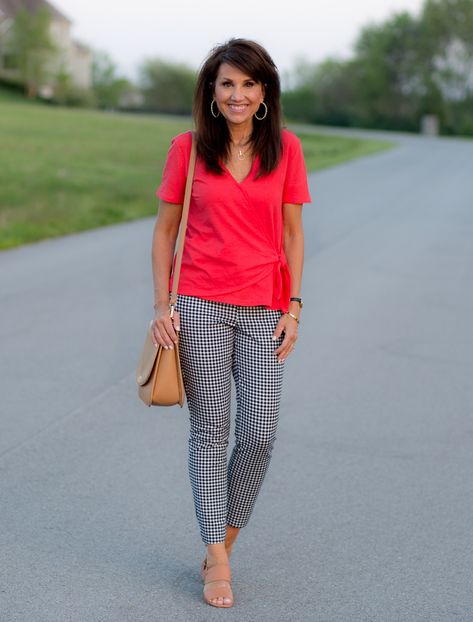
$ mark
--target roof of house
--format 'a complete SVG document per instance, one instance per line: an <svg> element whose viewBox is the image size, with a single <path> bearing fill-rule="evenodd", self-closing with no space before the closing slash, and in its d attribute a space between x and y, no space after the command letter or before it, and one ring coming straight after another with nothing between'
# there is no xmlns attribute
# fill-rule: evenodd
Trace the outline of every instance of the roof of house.
<svg viewBox="0 0 473 622"><path fill-rule="evenodd" d="M90 47L83 43L75 39L73 41L75 47L82 52L86 52L89 53L91 52Z"/></svg>
<svg viewBox="0 0 473 622"><path fill-rule="evenodd" d="M65 14L60 11L49 2L46 0L0 0L0 16L3 12L3 18L14 17L20 9L25 9L31 12L35 12L43 8L46 8L54 18L60 19L70 23L71 21Z"/></svg>

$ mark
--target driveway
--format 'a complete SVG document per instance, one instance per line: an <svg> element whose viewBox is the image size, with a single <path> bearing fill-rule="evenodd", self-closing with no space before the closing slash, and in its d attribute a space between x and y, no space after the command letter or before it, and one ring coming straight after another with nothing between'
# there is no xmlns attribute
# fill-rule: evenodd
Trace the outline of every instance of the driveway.
<svg viewBox="0 0 473 622"><path fill-rule="evenodd" d="M473 472L473 141L392 135L399 147L311 175L313 205L304 207L306 255L303 289L305 303L297 350L287 364L280 425L271 467L250 523L242 533L233 558L235 607L223 614L228 620L286 622L470 622L473 618L472 568ZM223 613L202 604L198 570L202 553L187 475L187 409L147 409L136 397L134 370L152 308L150 253L153 218L26 246L0 254L1 355L0 360L0 551L0 619L4 622L100 622L203 621L220 619ZM385 135L355 131L354 135Z"/></svg>

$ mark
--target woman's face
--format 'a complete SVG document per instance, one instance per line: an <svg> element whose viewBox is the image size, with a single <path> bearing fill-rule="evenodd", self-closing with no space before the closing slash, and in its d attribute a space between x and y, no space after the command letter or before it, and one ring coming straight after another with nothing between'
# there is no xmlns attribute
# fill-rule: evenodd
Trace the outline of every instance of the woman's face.
<svg viewBox="0 0 473 622"><path fill-rule="evenodd" d="M215 83L214 92L214 98L221 113L230 124L238 124L252 123L253 116L258 110L262 101L264 100L264 89L261 83L257 82L249 76L237 68L227 63L222 63L219 68Z"/></svg>

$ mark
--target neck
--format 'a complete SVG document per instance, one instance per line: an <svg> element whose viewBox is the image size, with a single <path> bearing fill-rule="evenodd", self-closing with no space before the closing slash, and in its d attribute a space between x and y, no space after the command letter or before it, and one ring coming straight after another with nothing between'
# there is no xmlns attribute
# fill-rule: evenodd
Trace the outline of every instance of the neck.
<svg viewBox="0 0 473 622"><path fill-rule="evenodd" d="M235 144L239 144L249 139L252 133L252 124L251 122L247 124L229 125L228 124L230 136L231 141Z"/></svg>

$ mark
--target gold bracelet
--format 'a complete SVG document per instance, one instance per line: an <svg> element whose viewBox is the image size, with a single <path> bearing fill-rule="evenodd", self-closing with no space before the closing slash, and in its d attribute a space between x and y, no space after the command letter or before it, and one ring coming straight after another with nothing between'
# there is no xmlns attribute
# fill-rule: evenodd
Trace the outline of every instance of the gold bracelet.
<svg viewBox="0 0 473 622"><path fill-rule="evenodd" d="M299 324L300 322L299 318L290 312L289 311L285 313L288 314L290 316Z"/></svg>

